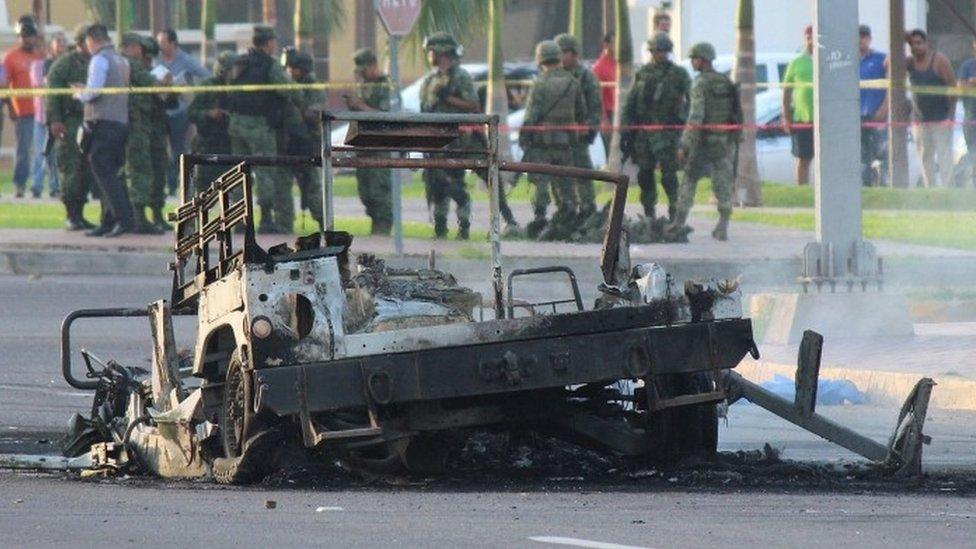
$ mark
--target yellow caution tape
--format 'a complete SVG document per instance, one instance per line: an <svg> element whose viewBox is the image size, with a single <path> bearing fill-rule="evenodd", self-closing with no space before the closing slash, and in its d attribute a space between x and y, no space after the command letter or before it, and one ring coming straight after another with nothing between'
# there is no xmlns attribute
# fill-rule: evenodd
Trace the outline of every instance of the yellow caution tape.
<svg viewBox="0 0 976 549"><path fill-rule="evenodd" d="M325 82L320 83L217 85L153 86L149 87L117 87L93 89L83 88L8 88L0 89L0 100L18 97L41 97L57 95L72 95L80 93L109 94L164 94L254 92L275 91L299 91L310 90L325 91L337 89L351 90L363 86L390 86L386 83ZM927 95L942 95L960 97L976 97L976 87L922 86L903 86L903 90L914 94ZM755 88L760 89L783 88L811 88L813 83L756 83ZM889 89L891 82L887 79L860 80L860 89ZM533 80L508 80L505 84L531 86ZM616 87L614 82L602 82L600 87ZM488 82L478 82L483 86Z"/></svg>

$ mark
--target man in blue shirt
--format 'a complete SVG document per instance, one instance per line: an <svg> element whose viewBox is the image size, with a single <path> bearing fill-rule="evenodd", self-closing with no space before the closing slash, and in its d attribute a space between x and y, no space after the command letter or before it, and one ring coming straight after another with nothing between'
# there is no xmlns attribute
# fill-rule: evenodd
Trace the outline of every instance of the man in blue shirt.
<svg viewBox="0 0 976 549"><path fill-rule="evenodd" d="M198 60L179 47L176 30L166 29L157 34L156 40L159 44L160 54L157 59L158 64L164 66L172 75L174 85L193 85L211 77L211 72L201 65ZM167 183L169 194L174 194L177 182L179 156L187 150L187 135L190 123L188 112L189 100L188 95L184 94L180 97L178 105L174 108L167 110L167 114L169 125L169 138L171 153L171 164L167 174Z"/></svg>
<svg viewBox="0 0 976 549"><path fill-rule="evenodd" d="M962 99L964 110L964 117L963 132L967 147L967 158L972 166L973 174L972 184L976 187L976 124L976 95L968 95L976 92L976 58L965 61L958 70L958 84L966 89L967 93ZM976 39L973 44L976 50Z"/></svg>
<svg viewBox="0 0 976 549"><path fill-rule="evenodd" d="M887 116L887 106L886 93L883 88L867 88L861 87L860 94L861 141L862 184L870 187L876 180L872 163L885 157L885 144L883 123ZM871 28L866 25L861 25L859 30L860 76L861 81L885 79L887 75L887 60L883 53L871 49Z"/></svg>

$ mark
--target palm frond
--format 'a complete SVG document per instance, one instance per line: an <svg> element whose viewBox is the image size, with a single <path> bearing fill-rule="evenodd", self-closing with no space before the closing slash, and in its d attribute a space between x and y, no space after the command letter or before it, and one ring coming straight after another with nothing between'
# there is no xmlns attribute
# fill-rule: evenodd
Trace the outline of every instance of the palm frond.
<svg viewBox="0 0 976 549"><path fill-rule="evenodd" d="M489 8L490 0L424 0L418 21L404 42L405 49L409 50L415 56L422 51L423 38L435 32L447 32L452 34L459 42L463 42L473 34L482 32L487 28L489 21Z"/></svg>

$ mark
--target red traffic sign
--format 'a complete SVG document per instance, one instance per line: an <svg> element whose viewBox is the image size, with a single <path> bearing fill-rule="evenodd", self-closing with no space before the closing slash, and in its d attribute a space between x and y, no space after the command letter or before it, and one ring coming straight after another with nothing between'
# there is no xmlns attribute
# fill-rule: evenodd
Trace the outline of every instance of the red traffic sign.
<svg viewBox="0 0 976 549"><path fill-rule="evenodd" d="M404 36L408 34L413 27L419 17L422 5L422 0L376 0L376 11L389 35L396 36Z"/></svg>

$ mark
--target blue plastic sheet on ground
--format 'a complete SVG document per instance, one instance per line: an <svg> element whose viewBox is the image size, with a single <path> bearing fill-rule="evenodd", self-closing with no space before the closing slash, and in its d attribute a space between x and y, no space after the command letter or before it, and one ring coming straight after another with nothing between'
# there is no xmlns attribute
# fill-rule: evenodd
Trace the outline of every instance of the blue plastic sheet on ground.
<svg viewBox="0 0 976 549"><path fill-rule="evenodd" d="M865 394L858 390L854 383L846 379L818 379L817 400L818 405L865 404L869 401ZM785 399L791 400L795 399L795 380L776 374L772 380L761 383L762 387Z"/></svg>

